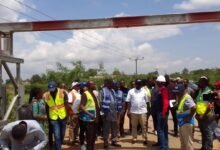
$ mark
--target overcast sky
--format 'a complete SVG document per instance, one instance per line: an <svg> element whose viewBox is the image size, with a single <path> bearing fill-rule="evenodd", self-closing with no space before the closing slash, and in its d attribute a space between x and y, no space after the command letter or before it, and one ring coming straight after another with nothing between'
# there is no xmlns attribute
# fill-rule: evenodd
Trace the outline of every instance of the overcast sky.
<svg viewBox="0 0 220 150"><path fill-rule="evenodd" d="M48 69L52 69L56 68L56 62L59 62L67 66L71 66L70 62L81 60L87 68L97 68L102 61L106 70L110 73L116 68L128 74L133 74L135 71L135 65L134 61L129 60L129 58L144 57L144 59L138 62L138 73L146 73L157 70L162 74L166 73L170 73L183 70L185 67L191 70L198 69L220 67L220 50L220 23L207 23L205 24L177 25L167 26L142 27L113 29L79 30L76 31L38 32L14 33L14 56L20 58L24 58L24 64L21 65L21 75L23 79L28 78L34 74L43 73ZM152 15L176 13L196 12L205 11L220 11L220 0L140 0L62 0L0 0L0 22L17 21L56 20L103 18L121 16L133 16Z"/></svg>

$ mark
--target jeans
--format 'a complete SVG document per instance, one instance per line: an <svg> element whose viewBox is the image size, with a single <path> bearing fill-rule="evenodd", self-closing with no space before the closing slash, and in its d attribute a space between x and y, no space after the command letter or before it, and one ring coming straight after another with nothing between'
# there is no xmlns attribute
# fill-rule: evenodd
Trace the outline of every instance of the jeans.
<svg viewBox="0 0 220 150"><path fill-rule="evenodd" d="M170 149L168 147L168 114L166 114L165 118L162 118L162 113L158 112L157 115L157 129L158 135L157 133L158 138L158 142L160 145L160 150L166 150Z"/></svg>
<svg viewBox="0 0 220 150"><path fill-rule="evenodd" d="M61 150L62 144L64 139L66 127L66 120L64 119L62 120L50 120L50 122L52 126L54 136L55 142L55 150Z"/></svg>

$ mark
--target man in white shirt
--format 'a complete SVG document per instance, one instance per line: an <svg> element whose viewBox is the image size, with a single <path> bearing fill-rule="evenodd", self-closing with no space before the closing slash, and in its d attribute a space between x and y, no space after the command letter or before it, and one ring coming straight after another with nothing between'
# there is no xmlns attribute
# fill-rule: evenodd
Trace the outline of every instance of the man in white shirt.
<svg viewBox="0 0 220 150"><path fill-rule="evenodd" d="M69 117L71 118L70 121L70 137L71 137L73 141L73 145L74 144L79 141L75 140L77 139L79 131L79 107L81 99L81 95L79 91L80 89L80 83L78 82L73 82L71 88L72 90L69 92L68 97L68 102L71 106L73 114Z"/></svg>
<svg viewBox="0 0 220 150"><path fill-rule="evenodd" d="M44 132L37 121L33 120L25 120L21 121L18 121L12 122L6 125L2 130L0 136L0 149L5 150L31 150L29 149L36 150L40 150L44 149L48 141L46 136Z"/></svg>
<svg viewBox="0 0 220 150"><path fill-rule="evenodd" d="M142 135L144 140L143 144L146 145L147 143L147 138L146 127L147 129L146 123L146 119L147 115L146 114L150 105L149 106L149 101L147 93L145 89L141 88L142 86L142 81L140 80L136 80L135 83L135 88L129 90L126 100L127 103L128 101L128 114L132 115L131 116L132 132L132 137L133 137L132 141L133 145L137 140L137 127L138 123L140 123L142 130Z"/></svg>

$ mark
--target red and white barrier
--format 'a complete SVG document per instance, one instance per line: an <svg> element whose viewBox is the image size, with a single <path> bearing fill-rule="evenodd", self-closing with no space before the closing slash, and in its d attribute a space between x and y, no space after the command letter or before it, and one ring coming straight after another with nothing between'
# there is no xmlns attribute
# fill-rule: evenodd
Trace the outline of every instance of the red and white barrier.
<svg viewBox="0 0 220 150"><path fill-rule="evenodd" d="M176 14L159 15L149 16L140 16L126 17L106 18L98 19L76 20L63 20L49 21L27 22L4 23L0 23L0 31L3 32L14 32L37 31L60 30L69 30L88 29L111 28L135 27L142 26L166 25L177 24L203 23L210 22L220 22L220 11L217 11L213 12L198 12L194 13Z"/></svg>

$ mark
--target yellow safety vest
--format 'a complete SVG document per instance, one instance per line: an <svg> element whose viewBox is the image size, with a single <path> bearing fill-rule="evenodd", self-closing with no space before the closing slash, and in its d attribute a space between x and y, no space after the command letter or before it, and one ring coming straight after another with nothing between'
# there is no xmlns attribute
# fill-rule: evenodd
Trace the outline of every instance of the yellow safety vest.
<svg viewBox="0 0 220 150"><path fill-rule="evenodd" d="M85 106L84 106L87 111L91 113L96 117L96 109L95 102L92 95L91 95L89 91L85 91L84 93L86 94L87 100ZM93 119L89 117L86 113L82 112L80 112L80 119L84 121L90 121L88 122L93 121L94 121Z"/></svg>
<svg viewBox="0 0 220 150"><path fill-rule="evenodd" d="M190 112L190 110L186 110L186 111L183 110L185 101L188 99L192 99L190 95L186 93L186 95L185 93L182 99L181 98L179 105L178 106L177 113L183 113Z"/></svg>
<svg viewBox="0 0 220 150"><path fill-rule="evenodd" d="M192 117L188 122L184 122L183 118L188 117L190 114L191 109L190 111L190 109L186 110L184 110L184 105L186 100L188 99L192 99L190 95L186 93L185 95L184 93L184 95L180 101L179 105L178 106L177 113L177 117L178 123L180 127L187 123L188 125L188 123L190 124L194 124L194 118Z"/></svg>
<svg viewBox="0 0 220 150"><path fill-rule="evenodd" d="M203 92L202 93L200 89L198 96L196 98L196 112L198 115L202 115L205 114L205 113L208 108L209 102L208 101L204 101L203 98L203 94L207 94L211 92L211 89L208 87L207 86Z"/></svg>
<svg viewBox="0 0 220 150"><path fill-rule="evenodd" d="M49 118L53 120L57 120L58 118L63 119L67 117L65 116L67 116L65 107L64 102L64 95L63 93L64 91L58 88L57 89L57 93L55 99L55 101L53 98L50 93L51 92L47 92L45 95L45 101L49 107Z"/></svg>
<svg viewBox="0 0 220 150"><path fill-rule="evenodd" d="M151 97L151 93L148 87L146 85L144 88L146 91L149 98Z"/></svg>

